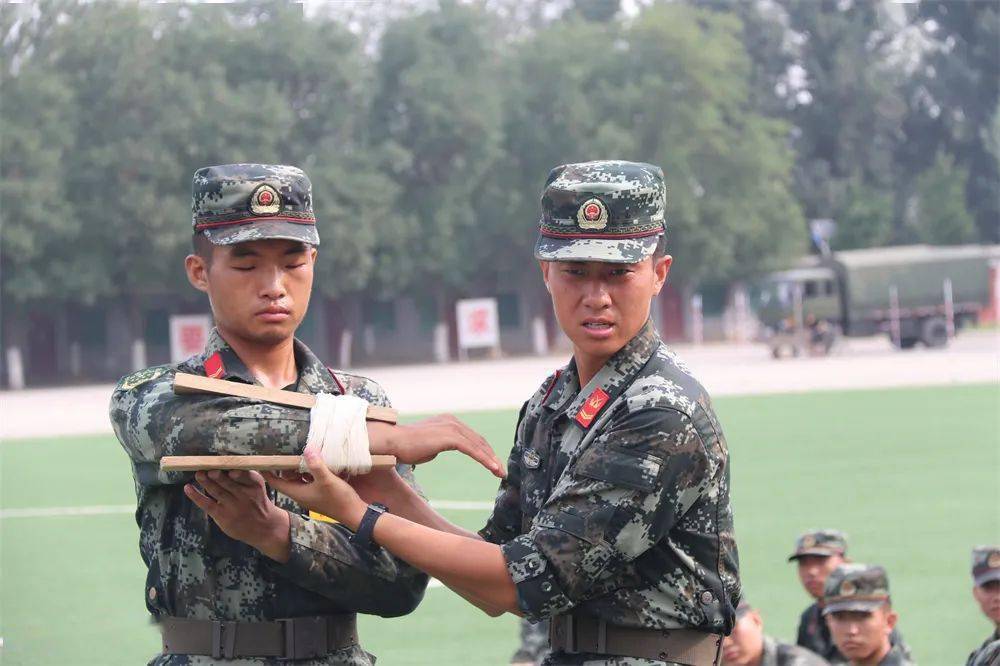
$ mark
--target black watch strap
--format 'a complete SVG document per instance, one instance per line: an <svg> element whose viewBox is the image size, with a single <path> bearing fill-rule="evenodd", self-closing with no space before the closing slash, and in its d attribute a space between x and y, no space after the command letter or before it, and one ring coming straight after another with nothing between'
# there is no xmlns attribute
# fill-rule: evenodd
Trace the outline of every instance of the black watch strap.
<svg viewBox="0 0 1000 666"><path fill-rule="evenodd" d="M376 522L381 515L387 511L387 507L380 503L372 503L368 507L360 522L357 530L352 539L356 546L364 548L370 548L372 544L372 535L374 528Z"/></svg>

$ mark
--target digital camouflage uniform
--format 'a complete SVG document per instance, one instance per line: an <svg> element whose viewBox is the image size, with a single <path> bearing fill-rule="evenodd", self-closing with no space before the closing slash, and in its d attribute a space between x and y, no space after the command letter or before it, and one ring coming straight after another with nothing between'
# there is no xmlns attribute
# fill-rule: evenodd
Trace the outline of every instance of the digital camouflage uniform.
<svg viewBox="0 0 1000 666"><path fill-rule="evenodd" d="M231 347L213 330L203 352L179 364L149 368L123 378L114 389L109 412L116 435L132 461L138 505L136 519L140 529L139 552L148 569L145 592L146 605L154 620L168 617L247 622L354 613L396 616L411 612L421 600L428 578L379 547L357 548L350 540L351 532L339 525L315 519L290 499L269 488L270 498L290 515L290 560L283 565L223 533L214 521L184 495L182 486L193 479L192 473L159 471L162 456L234 454L300 454L306 443L310 411L242 398L201 394L176 395L173 391L174 374L184 372L251 384L258 383ZM203 168L195 174L193 229L220 245L264 238L283 238L318 244L311 208L310 184L304 173L292 167L242 164ZM303 343L295 339L294 354L299 379L288 389L304 393L351 394L383 407L389 404L384 391L371 379L328 370ZM373 664L373 659L357 645L315 659L297 660L296 664L359 666ZM221 664L210 657L160 654L150 664ZM225 660L226 664L277 664L286 662L268 658ZM412 468L400 465L399 471L413 485Z"/></svg>
<svg viewBox="0 0 1000 666"><path fill-rule="evenodd" d="M974 584L979 587L989 584L1000 584L1000 546L979 546L972 551L972 573ZM974 651L969 656L965 666L1000 666L1000 626Z"/></svg>
<svg viewBox="0 0 1000 666"><path fill-rule="evenodd" d="M523 618L519 622L519 646L510 659L510 664L540 664L549 653L549 622L545 620L533 622Z"/></svg>
<svg viewBox="0 0 1000 666"><path fill-rule="evenodd" d="M890 603L889 583L886 571L882 566L856 563L847 563L837 568L827 577L822 604L822 613L824 617L832 613L843 611L857 611L870 613L884 604ZM879 662L879 666L911 666L915 663L907 651L898 645L893 645L885 657ZM837 658L830 663L849 663L839 652Z"/></svg>
<svg viewBox="0 0 1000 666"><path fill-rule="evenodd" d="M843 657L833 642L829 628L822 614L822 605L820 601L816 601L806 608L800 617L797 633L796 644L809 650L834 663L843 661ZM847 548L847 535L836 529L819 529L806 532L799 536L796 542L795 550L787 561L793 561L808 555L826 557L834 555L846 556ZM898 629L894 628L890 636L891 645L899 645L904 654L909 656L910 651Z"/></svg>
<svg viewBox="0 0 1000 666"><path fill-rule="evenodd" d="M649 320L636 336L608 360L586 386L580 387L575 361L549 377L522 408L505 480L501 483L493 513L480 535L501 546L522 612L532 621L570 611L618 626L647 629L692 629L712 633L730 632L740 588L729 496L729 466L726 442L706 392L679 359L665 347ZM594 162L555 168L546 182L540 238L535 252L538 258L633 263L651 255L663 230L663 172L651 165L617 162ZM547 657L546 664L665 664L644 659L556 652Z"/></svg>
<svg viewBox="0 0 1000 666"><path fill-rule="evenodd" d="M796 645L792 645L778 641L766 635L763 640L763 653L759 666L828 666L829 662L811 651Z"/></svg>
<svg viewBox="0 0 1000 666"><path fill-rule="evenodd" d="M255 454L299 454L304 448L309 425L309 411L243 398L201 394L175 395L172 386L176 371L204 375L209 361L215 375L226 380L256 383L230 346L213 330L204 353L179 364L148 369L125 378L116 386L111 403L111 419L117 436L132 460L138 503L136 517L140 530L140 553L147 567L146 604L154 619L163 616L217 620L254 621L355 612L394 617L411 612L422 598L428 578L377 546L361 551L350 541L351 532L344 527L313 519L292 500L269 488L271 499L290 516L291 558L283 565L227 535L183 494L183 484L192 480L191 473L158 471L159 458L174 455ZM380 406L390 406L384 392L373 380L338 372L335 376L297 339L294 350L300 378L293 390L303 393L348 393ZM357 646L323 658L295 663L352 665L371 664L367 654ZM200 664L217 663L208 657L160 655L151 664ZM412 484L412 471L407 465L399 468ZM275 660L253 659L241 663L282 663ZM224 371L214 372L220 360Z"/></svg>

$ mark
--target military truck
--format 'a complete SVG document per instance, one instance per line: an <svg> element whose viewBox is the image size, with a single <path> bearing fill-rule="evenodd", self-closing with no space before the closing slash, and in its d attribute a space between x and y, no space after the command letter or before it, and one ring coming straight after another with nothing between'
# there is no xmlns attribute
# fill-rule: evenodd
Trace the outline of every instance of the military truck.
<svg viewBox="0 0 1000 666"><path fill-rule="evenodd" d="M793 268L770 274L756 286L752 298L755 311L764 328L764 339L770 346L773 356L828 353L840 336L857 337L886 333L897 348L909 349L920 343L930 347L943 347L958 328L976 321L979 311L991 301L989 264L1000 260L1000 246L971 245L944 247L924 245L910 245L834 252L802 258Z"/></svg>

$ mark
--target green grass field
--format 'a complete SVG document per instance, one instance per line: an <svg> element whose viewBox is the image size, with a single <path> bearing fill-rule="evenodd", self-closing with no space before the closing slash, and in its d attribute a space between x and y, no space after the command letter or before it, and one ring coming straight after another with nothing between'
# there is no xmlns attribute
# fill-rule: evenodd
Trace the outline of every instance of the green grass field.
<svg viewBox="0 0 1000 666"><path fill-rule="evenodd" d="M748 598L763 611L767 632L788 639L807 600L786 557L798 532L811 527L837 527L848 531L855 560L882 563L888 568L901 629L922 665L958 664L991 631L970 597L969 552L974 544L1000 541L1000 393L996 385L947 388L838 392L719 399L716 404L729 441L733 464L733 498L744 585ZM0 523L0 661L4 664L139 664L158 649L157 635L148 621L143 601L143 571L137 548L137 530L131 514L26 518L7 515ZM0 501L4 509L128 504L135 500L128 462L113 437L90 437L6 442L0 448ZM385 664L504 664L515 646L516 624L513 618L487 619L444 588L428 589L423 605L409 617L392 620L365 617L361 624L362 641ZM419 480L434 499L491 501L495 482L470 462L453 454L419 470ZM507 452L516 413L503 411L463 415L500 450ZM485 511L450 511L449 517L470 529L482 526Z"/></svg>

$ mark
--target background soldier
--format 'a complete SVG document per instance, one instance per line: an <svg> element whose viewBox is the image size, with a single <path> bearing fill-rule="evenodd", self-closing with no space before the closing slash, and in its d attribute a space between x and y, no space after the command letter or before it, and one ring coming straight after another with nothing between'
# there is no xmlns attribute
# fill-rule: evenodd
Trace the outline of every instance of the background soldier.
<svg viewBox="0 0 1000 666"><path fill-rule="evenodd" d="M995 625L995 630L991 636L987 638L981 646L971 653L967 661L967 666L1000 666L1000 546L981 546L974 549L972 555L972 575L974 583L973 594L983 613Z"/></svg>
<svg viewBox="0 0 1000 666"><path fill-rule="evenodd" d="M847 561L847 536L843 532L832 529L821 529L807 532L799 536L793 553L787 560L797 562L798 575L803 588L816 600L802 613L799 624L796 643L832 662L843 659L832 638L828 626L822 616L822 599L827 578L831 572ZM910 657L910 650L895 627L890 638L893 645L899 645L906 655Z"/></svg>
<svg viewBox="0 0 1000 666"><path fill-rule="evenodd" d="M838 650L851 666L908 666L913 663L900 646L891 644L890 636L898 618L896 612L892 609L886 570L880 566L860 564L844 564L833 571L828 578L823 599L823 614Z"/></svg>
<svg viewBox="0 0 1000 666"><path fill-rule="evenodd" d="M780 642L764 634L763 621L758 611L750 606L745 600L741 600L736 613L736 623L732 633L723 640L723 666L828 666L828 662L814 653L804 648Z"/></svg>
<svg viewBox="0 0 1000 666"><path fill-rule="evenodd" d="M316 482L272 481L284 492L366 534L398 556L439 579L488 613L516 612L533 619L551 618L551 651L546 664L717 664L723 635L731 632L740 588L729 495L729 463L726 443L706 392L675 355L664 346L649 319L651 300L663 286L672 260L663 250L665 192L661 169L648 164L606 161L557 166L546 180L536 255L560 325L574 345L573 361L549 378L521 410L507 479L502 483L491 518L478 536L450 524L396 476L381 473L378 497L390 507L368 507L354 490L307 454Z"/></svg>
<svg viewBox="0 0 1000 666"><path fill-rule="evenodd" d="M158 462L163 455L300 453L309 428L308 412L243 399L202 395L176 396L172 389L174 373L184 372L308 393L353 394L377 405L389 405L383 390L370 379L329 370L293 334L307 310L319 237L312 212L310 183L304 173L292 167L242 164L203 168L194 177L194 249L186 261L187 276L195 287L208 293L216 325L203 353L179 364L145 369L121 380L114 391L109 412L117 437L133 461L141 555L148 568L146 604L163 633L163 653L150 662L156 664L204 664L241 656L247 664L279 663L274 659L308 659L310 664L371 664L371 658L358 646L355 612L392 616L411 612L422 597L428 578L380 548L356 544L346 528L311 518L290 499L266 488L260 474L197 473L198 488L187 473L161 473ZM469 449L476 435L456 422L438 418L413 426L370 425L371 451L395 454L405 462L420 462L447 448ZM407 485L414 483L409 465L398 470ZM489 457L480 438L475 455L485 462Z"/></svg>
<svg viewBox="0 0 1000 666"><path fill-rule="evenodd" d="M831 572L845 562L847 546L846 535L838 530L828 529L808 531L798 537L793 554L787 560L797 562L798 577L803 587L815 601L802 613L798 628L796 644L828 659L832 659L838 656L827 626L821 615L820 601L823 596L826 579Z"/></svg>

